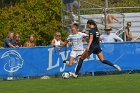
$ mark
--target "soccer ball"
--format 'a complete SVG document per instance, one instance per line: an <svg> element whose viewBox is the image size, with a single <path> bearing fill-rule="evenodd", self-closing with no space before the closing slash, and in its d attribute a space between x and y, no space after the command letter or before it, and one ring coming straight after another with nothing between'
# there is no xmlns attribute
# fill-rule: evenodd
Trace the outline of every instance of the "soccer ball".
<svg viewBox="0 0 140 93"><path fill-rule="evenodd" d="M70 76L70 74L66 72L65 71L62 75L62 76L64 79L68 79Z"/></svg>

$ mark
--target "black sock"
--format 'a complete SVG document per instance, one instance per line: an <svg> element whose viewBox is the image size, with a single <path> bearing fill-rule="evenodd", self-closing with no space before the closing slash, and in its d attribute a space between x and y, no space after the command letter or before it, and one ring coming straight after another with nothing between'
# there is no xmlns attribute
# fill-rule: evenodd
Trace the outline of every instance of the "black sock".
<svg viewBox="0 0 140 93"><path fill-rule="evenodd" d="M114 68L114 64L107 60L104 60L101 62L110 66L113 66Z"/></svg>
<svg viewBox="0 0 140 93"><path fill-rule="evenodd" d="M76 68L76 71L75 73L77 76L82 66L83 61L84 60L80 58L80 59Z"/></svg>

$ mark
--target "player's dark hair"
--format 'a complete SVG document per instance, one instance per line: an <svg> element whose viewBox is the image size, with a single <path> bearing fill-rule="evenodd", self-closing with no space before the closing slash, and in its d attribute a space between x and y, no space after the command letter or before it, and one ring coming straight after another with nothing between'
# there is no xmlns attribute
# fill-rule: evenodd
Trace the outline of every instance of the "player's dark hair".
<svg viewBox="0 0 140 93"><path fill-rule="evenodd" d="M92 25L94 25L96 30L99 32L97 25L95 22L96 21L90 20L89 21L88 19L87 24Z"/></svg>

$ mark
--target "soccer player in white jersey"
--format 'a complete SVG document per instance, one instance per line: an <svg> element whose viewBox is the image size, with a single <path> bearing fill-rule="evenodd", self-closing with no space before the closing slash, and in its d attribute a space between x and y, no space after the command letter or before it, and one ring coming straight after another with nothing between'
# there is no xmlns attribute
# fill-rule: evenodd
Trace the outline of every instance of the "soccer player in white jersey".
<svg viewBox="0 0 140 93"><path fill-rule="evenodd" d="M63 63L67 63L68 66L72 66L74 60L77 56L77 62L84 51L83 42L82 41L83 37L89 36L87 34L80 32L78 32L78 24L76 23L74 24L73 24L71 28L72 34L69 35L67 39L67 41L72 43L72 50L70 56L70 60L68 61L69 60L64 60Z"/></svg>

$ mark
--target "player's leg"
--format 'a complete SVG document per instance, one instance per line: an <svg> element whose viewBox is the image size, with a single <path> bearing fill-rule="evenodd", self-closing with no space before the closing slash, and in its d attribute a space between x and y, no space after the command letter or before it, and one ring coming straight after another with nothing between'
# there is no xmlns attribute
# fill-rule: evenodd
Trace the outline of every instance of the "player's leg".
<svg viewBox="0 0 140 93"><path fill-rule="evenodd" d="M69 61L68 66L72 66L73 63L75 58L76 58L77 54L78 55L77 60L77 65L79 60L80 59L83 52L75 51L74 50L71 54L70 60Z"/></svg>
<svg viewBox="0 0 140 93"><path fill-rule="evenodd" d="M72 66L74 59L76 56L76 52L75 51L71 51L70 58L70 60L64 60L63 63L65 63L69 66Z"/></svg>
<svg viewBox="0 0 140 93"><path fill-rule="evenodd" d="M76 61L77 65L79 61L81 57L81 56L80 54L77 58L77 63Z"/></svg>
<svg viewBox="0 0 140 93"><path fill-rule="evenodd" d="M102 52L99 52L97 55L100 60L103 64L106 64L115 68L120 71L121 71L121 68L118 66L114 64L107 60L104 60L104 56L103 56Z"/></svg>
<svg viewBox="0 0 140 93"><path fill-rule="evenodd" d="M74 57L72 56L71 56L69 61L68 66L72 66L72 65L74 61Z"/></svg>
<svg viewBox="0 0 140 93"><path fill-rule="evenodd" d="M77 51L77 65L82 55L85 51L83 50L79 51Z"/></svg>
<svg viewBox="0 0 140 93"><path fill-rule="evenodd" d="M85 50L81 56L80 60L81 59L84 60L85 59L93 53L91 52L90 52L86 50Z"/></svg>
<svg viewBox="0 0 140 93"><path fill-rule="evenodd" d="M87 51L85 51L82 55L80 59L79 60L78 64L76 68L76 73L75 71L76 76L74 77L78 76L78 75L83 63L83 60L89 56L90 54L91 56L91 52Z"/></svg>
<svg viewBox="0 0 140 93"><path fill-rule="evenodd" d="M114 64L106 60L104 60L104 56L103 56L102 52L98 53L97 55L101 62L108 65L113 66Z"/></svg>

